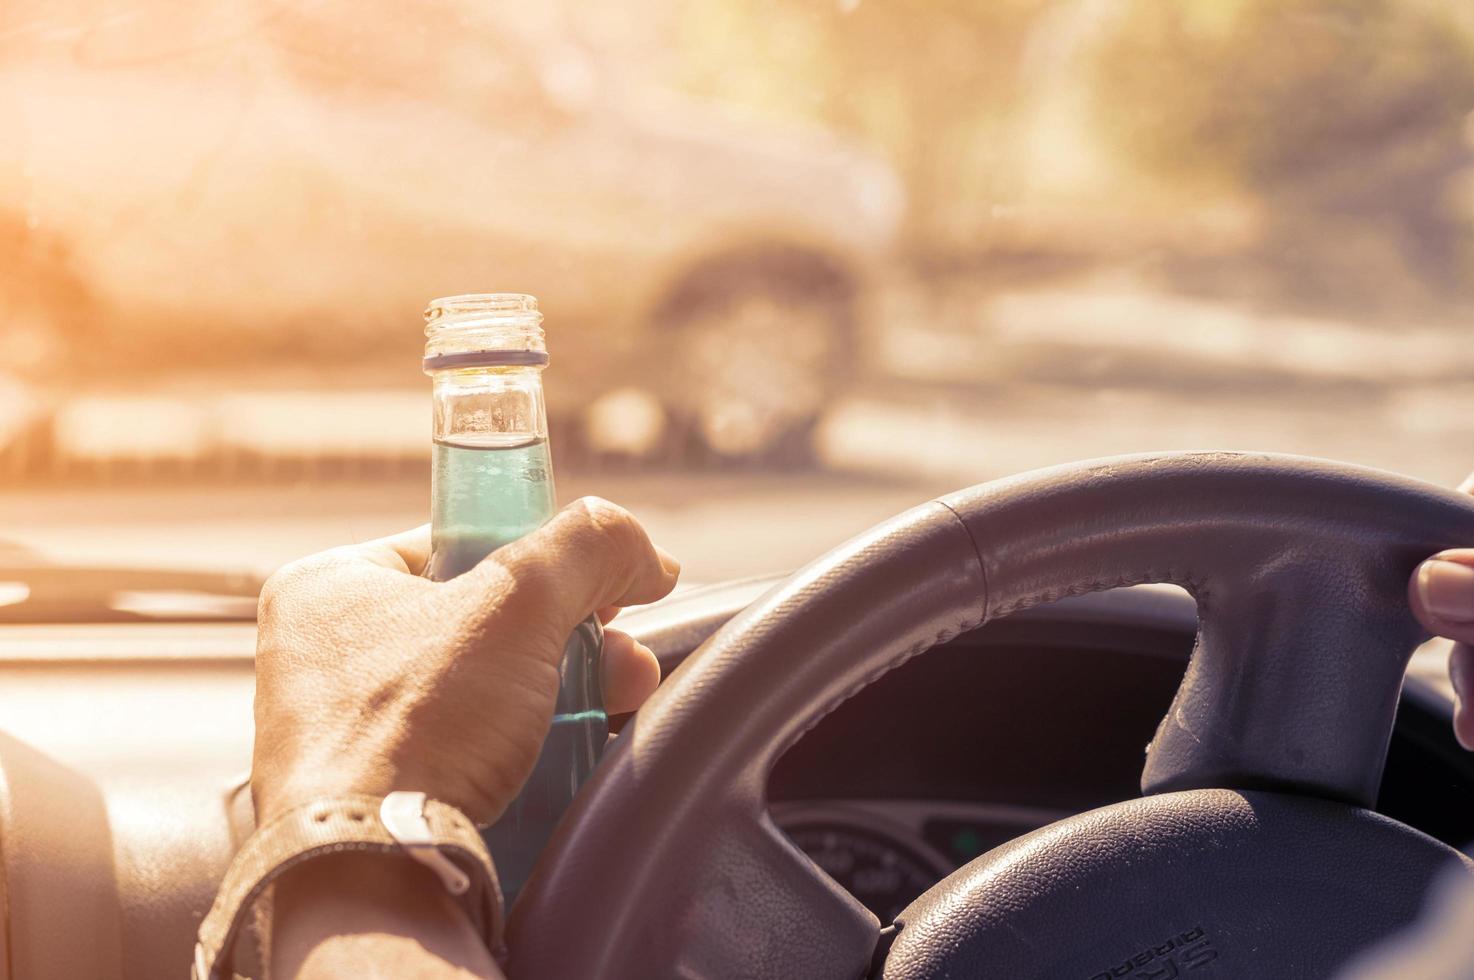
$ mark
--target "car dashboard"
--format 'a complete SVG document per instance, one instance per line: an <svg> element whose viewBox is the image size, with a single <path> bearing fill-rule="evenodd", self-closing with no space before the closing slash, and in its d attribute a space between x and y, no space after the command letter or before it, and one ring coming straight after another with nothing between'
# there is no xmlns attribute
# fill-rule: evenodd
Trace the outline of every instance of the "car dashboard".
<svg viewBox="0 0 1474 980"><path fill-rule="evenodd" d="M768 781L771 818L797 846L886 923L932 884L991 848L1063 817L1141 795L1139 783L1146 750L1179 685L1194 645L1197 622L1193 599L1173 586L1141 586L1061 600L987 625L908 661L842 704L780 758ZM1438 640L1421 647L1409 669L1377 809L1458 848L1467 844L1474 821L1474 765L1450 733L1452 694L1446 678L1447 643ZM679 611L681 599L632 621L662 651L661 618Z"/></svg>
<svg viewBox="0 0 1474 980"><path fill-rule="evenodd" d="M251 623L0 626L0 856L5 914L0 977L134 979L186 968L195 932L230 856L252 826L247 777L251 752L254 627ZM1173 588L1145 586L1064 600L992 623L909 661L841 705L777 761L767 786L772 819L800 849L886 921L932 883L995 845L1069 814L1137 795L1144 750L1170 702L1192 648L1196 619L1192 599ZM1413 657L1377 808L1457 847L1474 817L1474 769L1450 733L1452 697L1442 673L1447 647L1429 643ZM762 579L688 591L622 617L619 625L651 646L669 674L714 630L777 580Z"/></svg>

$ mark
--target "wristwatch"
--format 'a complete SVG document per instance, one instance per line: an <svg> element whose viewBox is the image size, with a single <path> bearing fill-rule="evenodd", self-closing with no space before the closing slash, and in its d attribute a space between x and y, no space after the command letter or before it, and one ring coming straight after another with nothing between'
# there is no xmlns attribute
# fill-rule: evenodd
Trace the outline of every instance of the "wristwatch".
<svg viewBox="0 0 1474 980"><path fill-rule="evenodd" d="M446 889L459 902L495 957L502 958L502 894L488 851L473 823L456 808L427 798L424 793L400 791L383 797L347 796L314 801L282 813L255 831L233 859L212 907L199 928L191 980L231 980L234 948L257 900L274 880L290 869L320 856L352 852L397 855L419 862L434 872Z"/></svg>

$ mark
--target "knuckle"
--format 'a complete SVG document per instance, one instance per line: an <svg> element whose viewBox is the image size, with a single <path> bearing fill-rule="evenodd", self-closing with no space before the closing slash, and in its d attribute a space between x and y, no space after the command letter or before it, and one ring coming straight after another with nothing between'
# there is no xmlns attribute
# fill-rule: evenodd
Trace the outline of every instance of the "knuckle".
<svg viewBox="0 0 1474 980"><path fill-rule="evenodd" d="M513 595L542 596L557 586L557 576L544 555L530 550L525 553L518 553L496 564L505 584L505 591Z"/></svg>
<svg viewBox="0 0 1474 980"><path fill-rule="evenodd" d="M477 576L461 576L464 587L473 593L472 600L480 615L474 620L483 627L490 621L503 622L520 608L540 607L555 596L559 578L540 553L510 549L508 553L487 559Z"/></svg>
<svg viewBox="0 0 1474 980"><path fill-rule="evenodd" d="M638 547L644 536L643 530L632 513L618 505L599 497L585 497L580 501L592 529L618 551L627 551Z"/></svg>
<svg viewBox="0 0 1474 980"><path fill-rule="evenodd" d="M294 594L301 576L301 560L281 567L267 578L263 584L258 597L258 619L266 620L279 611L281 606Z"/></svg>
<svg viewBox="0 0 1474 980"><path fill-rule="evenodd" d="M332 582L332 574L340 569L346 559L336 549L288 562L270 575L263 584L258 597L258 618L263 620L283 612L295 601Z"/></svg>

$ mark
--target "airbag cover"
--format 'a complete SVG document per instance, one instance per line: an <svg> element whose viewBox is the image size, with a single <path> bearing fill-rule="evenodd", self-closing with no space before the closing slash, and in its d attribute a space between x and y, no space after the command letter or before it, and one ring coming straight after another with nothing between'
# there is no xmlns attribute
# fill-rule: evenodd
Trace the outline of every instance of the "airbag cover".
<svg viewBox="0 0 1474 980"><path fill-rule="evenodd" d="M1467 872L1474 865L1446 845L1374 812L1339 803L1264 792L1193 790L1137 799L1077 815L1004 845L976 859L922 896L897 918L901 928L881 973L888 980L952 977L1049 978L1053 980L1172 980L1177 977L1328 977L1361 949L1416 919L1431 880L1461 863Z"/></svg>

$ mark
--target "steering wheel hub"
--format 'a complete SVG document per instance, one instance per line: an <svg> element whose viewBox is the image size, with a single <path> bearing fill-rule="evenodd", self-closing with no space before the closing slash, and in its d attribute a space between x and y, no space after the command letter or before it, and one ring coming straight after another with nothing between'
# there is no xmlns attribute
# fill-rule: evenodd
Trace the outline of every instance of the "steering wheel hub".
<svg viewBox="0 0 1474 980"><path fill-rule="evenodd" d="M1218 961L1206 976L1327 977L1367 944L1369 931L1381 935L1407 925L1417 915L1429 883L1454 862L1470 863L1442 844L1398 822L1358 807L1300 796L1251 791L1197 790L1148 796L1077 815L1003 845L955 873L904 911L882 975L888 980L975 976L1059 980L1171 980Z"/></svg>

